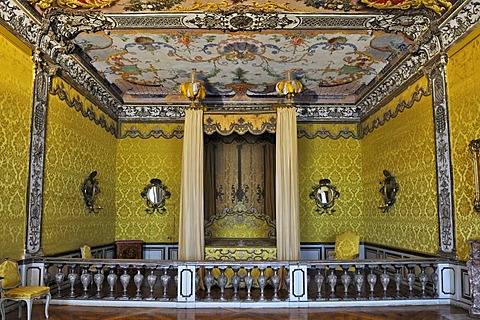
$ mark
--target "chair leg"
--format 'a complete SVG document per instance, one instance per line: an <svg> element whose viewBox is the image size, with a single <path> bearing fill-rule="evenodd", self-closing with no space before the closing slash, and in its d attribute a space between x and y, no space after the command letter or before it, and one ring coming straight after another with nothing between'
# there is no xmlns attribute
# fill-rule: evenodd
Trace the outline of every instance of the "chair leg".
<svg viewBox="0 0 480 320"><path fill-rule="evenodd" d="M49 318L48 309L50 302L51 298L51 294L49 293L47 294L46 294L45 311L45 317L48 318Z"/></svg>
<svg viewBox="0 0 480 320"><path fill-rule="evenodd" d="M30 298L29 300L25 300L27 307L27 320L31 320L32 306L32 301Z"/></svg>
<svg viewBox="0 0 480 320"><path fill-rule="evenodd" d="M18 301L18 309L19 307L18 315L19 313L18 318L21 319L22 319L22 310L23 312L22 308L23 310L22 300Z"/></svg>
<svg viewBox="0 0 480 320"><path fill-rule="evenodd" d="M0 307L1 319L4 320L5 318L5 312L3 304L4 300L2 299L0 299Z"/></svg>

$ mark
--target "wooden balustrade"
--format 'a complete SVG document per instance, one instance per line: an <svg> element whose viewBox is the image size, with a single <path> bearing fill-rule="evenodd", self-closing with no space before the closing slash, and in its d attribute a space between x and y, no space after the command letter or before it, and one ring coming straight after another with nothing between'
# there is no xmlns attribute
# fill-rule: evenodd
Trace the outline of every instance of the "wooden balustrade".
<svg viewBox="0 0 480 320"><path fill-rule="evenodd" d="M439 276L437 270L440 261L433 259L411 260L310 261L261 261L257 262L223 261L203 261L191 262L155 260L68 259L50 258L39 258L34 261L45 265L44 281L52 287L52 299L58 302L63 300L102 301L122 301L122 305L135 301L225 303L244 303L297 302L316 303L346 301L365 301L400 300L404 302L417 300L438 299Z"/></svg>

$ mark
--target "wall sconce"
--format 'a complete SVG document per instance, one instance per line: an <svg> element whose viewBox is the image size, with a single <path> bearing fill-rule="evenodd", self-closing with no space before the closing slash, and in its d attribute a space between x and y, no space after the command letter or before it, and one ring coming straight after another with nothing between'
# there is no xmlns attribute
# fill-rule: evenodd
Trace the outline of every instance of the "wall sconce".
<svg viewBox="0 0 480 320"><path fill-rule="evenodd" d="M478 140L472 140L469 144L468 146L472 154L473 158L474 183L475 189L475 195L473 203L475 211L480 212L480 139L476 139Z"/></svg>
<svg viewBox="0 0 480 320"><path fill-rule="evenodd" d="M162 181L156 178L150 179L150 184L146 186L141 193L141 197L145 199L147 207L146 212L150 214L157 212L160 214L167 210L164 208L165 200L170 198L171 194L167 189L167 188L162 182Z"/></svg>
<svg viewBox="0 0 480 320"><path fill-rule="evenodd" d="M386 179L379 181L382 186L379 191L382 195L383 200L384 202L384 206L379 207L382 211L384 213L388 212L391 207L395 204L396 199L396 195L399 190L399 186L394 176L392 176L390 172L386 170L383 170L383 173Z"/></svg>
<svg viewBox="0 0 480 320"><path fill-rule="evenodd" d="M335 200L341 195L337 190L336 187L330 184L332 182L328 179L321 179L318 185L312 187L313 191L309 194L310 198L314 199L317 206L316 211L320 214L332 214L336 211L333 208Z"/></svg>
<svg viewBox="0 0 480 320"><path fill-rule="evenodd" d="M82 192L84 200L85 205L89 211L89 213L98 213L101 207L95 207L95 201L100 191L98 184L98 180L96 179L97 171L92 171L89 175L83 182L82 187Z"/></svg>

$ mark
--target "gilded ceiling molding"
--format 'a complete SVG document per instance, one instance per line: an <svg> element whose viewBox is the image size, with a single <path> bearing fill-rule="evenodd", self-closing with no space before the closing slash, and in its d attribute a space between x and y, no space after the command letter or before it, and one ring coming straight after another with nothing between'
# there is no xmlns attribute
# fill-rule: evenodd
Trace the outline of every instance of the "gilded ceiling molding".
<svg viewBox="0 0 480 320"><path fill-rule="evenodd" d="M436 13L440 15L445 12L453 6L449 1L445 0L399 0L395 1L371 0L360 0L368 6L378 9L399 9L404 10L422 8L427 8L432 10Z"/></svg>
<svg viewBox="0 0 480 320"><path fill-rule="evenodd" d="M110 119L109 123L103 114L99 116L92 108L86 108L80 100L78 96L71 97L66 89L63 82L57 81L54 87L50 90L50 94L58 96L60 100L65 101L68 106L74 109L82 114L82 116L92 121L97 125L103 128L108 132L115 136L117 135L117 127L114 120Z"/></svg>
<svg viewBox="0 0 480 320"><path fill-rule="evenodd" d="M309 122L319 120L332 120L330 119L350 121L353 120L358 121L359 117L360 110L355 106L331 106L309 107L297 106L297 120L302 121Z"/></svg>
<svg viewBox="0 0 480 320"><path fill-rule="evenodd" d="M174 128L170 131L162 129L156 125L154 128L148 129L148 131L143 130L136 125L131 125L128 129L124 129L122 125L121 132L118 137L119 139L130 138L139 138L143 139L154 138L161 138L170 139L175 138L182 139L184 135L184 130L182 126L178 126Z"/></svg>
<svg viewBox="0 0 480 320"><path fill-rule="evenodd" d="M212 134L216 132L222 135L228 135L233 133L244 134L248 132L255 135L263 134L264 132L275 133L276 127L276 113L264 113L262 114L213 114L205 115L204 120L204 132L207 134Z"/></svg>
<svg viewBox="0 0 480 320"><path fill-rule="evenodd" d="M435 151L437 174L437 197L439 224L439 247L438 254L447 257L457 259L455 239L455 235L453 187L453 180L449 123L448 106L448 99L446 77L446 71L447 55L443 54L438 56L434 64L426 70L433 96L433 107L435 138Z"/></svg>
<svg viewBox="0 0 480 320"><path fill-rule="evenodd" d="M34 256L43 255L41 247L41 235L43 208L44 162L45 158L46 130L46 120L48 105L49 92L51 85L51 80L57 70L55 66L45 61L43 55L39 50L35 50L33 54L33 60L35 64L34 77L33 101L32 106L32 115L30 135L29 170L29 174L26 205L27 213L25 247L25 256Z"/></svg>
<svg viewBox="0 0 480 320"><path fill-rule="evenodd" d="M335 140L342 138L346 139L351 138L356 139L360 139L360 137L356 131L348 127L347 126L335 133L328 129L323 127L317 130L312 133L307 130L303 128L299 124L297 131L297 137L300 138L314 139L316 138L325 139L327 138Z"/></svg>
<svg viewBox="0 0 480 320"><path fill-rule="evenodd" d="M159 120L163 119L167 121L178 120L183 120L185 116L185 110L189 105L170 105L148 106L133 106L125 105L119 107L117 114L119 120L127 120L135 119L142 120L154 119Z"/></svg>
<svg viewBox="0 0 480 320"><path fill-rule="evenodd" d="M465 4L465 5L455 12L453 18L447 20L439 26L440 33L440 37L445 50L450 48L454 44L460 40L463 36L473 29L479 26L475 26L480 20L480 0L472 0Z"/></svg>
<svg viewBox="0 0 480 320"><path fill-rule="evenodd" d="M361 138L372 132L376 129L382 126L392 119L397 117L397 115L412 107L414 104L422 99L422 97L431 95L431 89L427 88L417 85L409 100L407 101L402 99L396 106L394 111L388 110L384 112L381 118L376 117L374 118L369 118L361 122L361 130L360 134Z"/></svg>

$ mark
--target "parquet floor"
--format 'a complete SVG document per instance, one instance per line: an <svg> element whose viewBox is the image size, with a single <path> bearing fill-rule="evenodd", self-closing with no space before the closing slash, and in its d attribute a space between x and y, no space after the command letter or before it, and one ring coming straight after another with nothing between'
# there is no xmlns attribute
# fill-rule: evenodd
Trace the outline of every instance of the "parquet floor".
<svg viewBox="0 0 480 320"><path fill-rule="evenodd" d="M382 320L386 319L399 320L471 320L467 311L456 307L446 306L393 307L357 308L324 308L258 309L227 309L223 308L209 309L176 309L154 308L129 308L107 307L84 307L51 305L49 309L50 320ZM32 320L44 319L43 310L43 305L34 305ZM17 319L17 308L15 310L7 314L6 320ZM24 310L22 318L26 319Z"/></svg>

